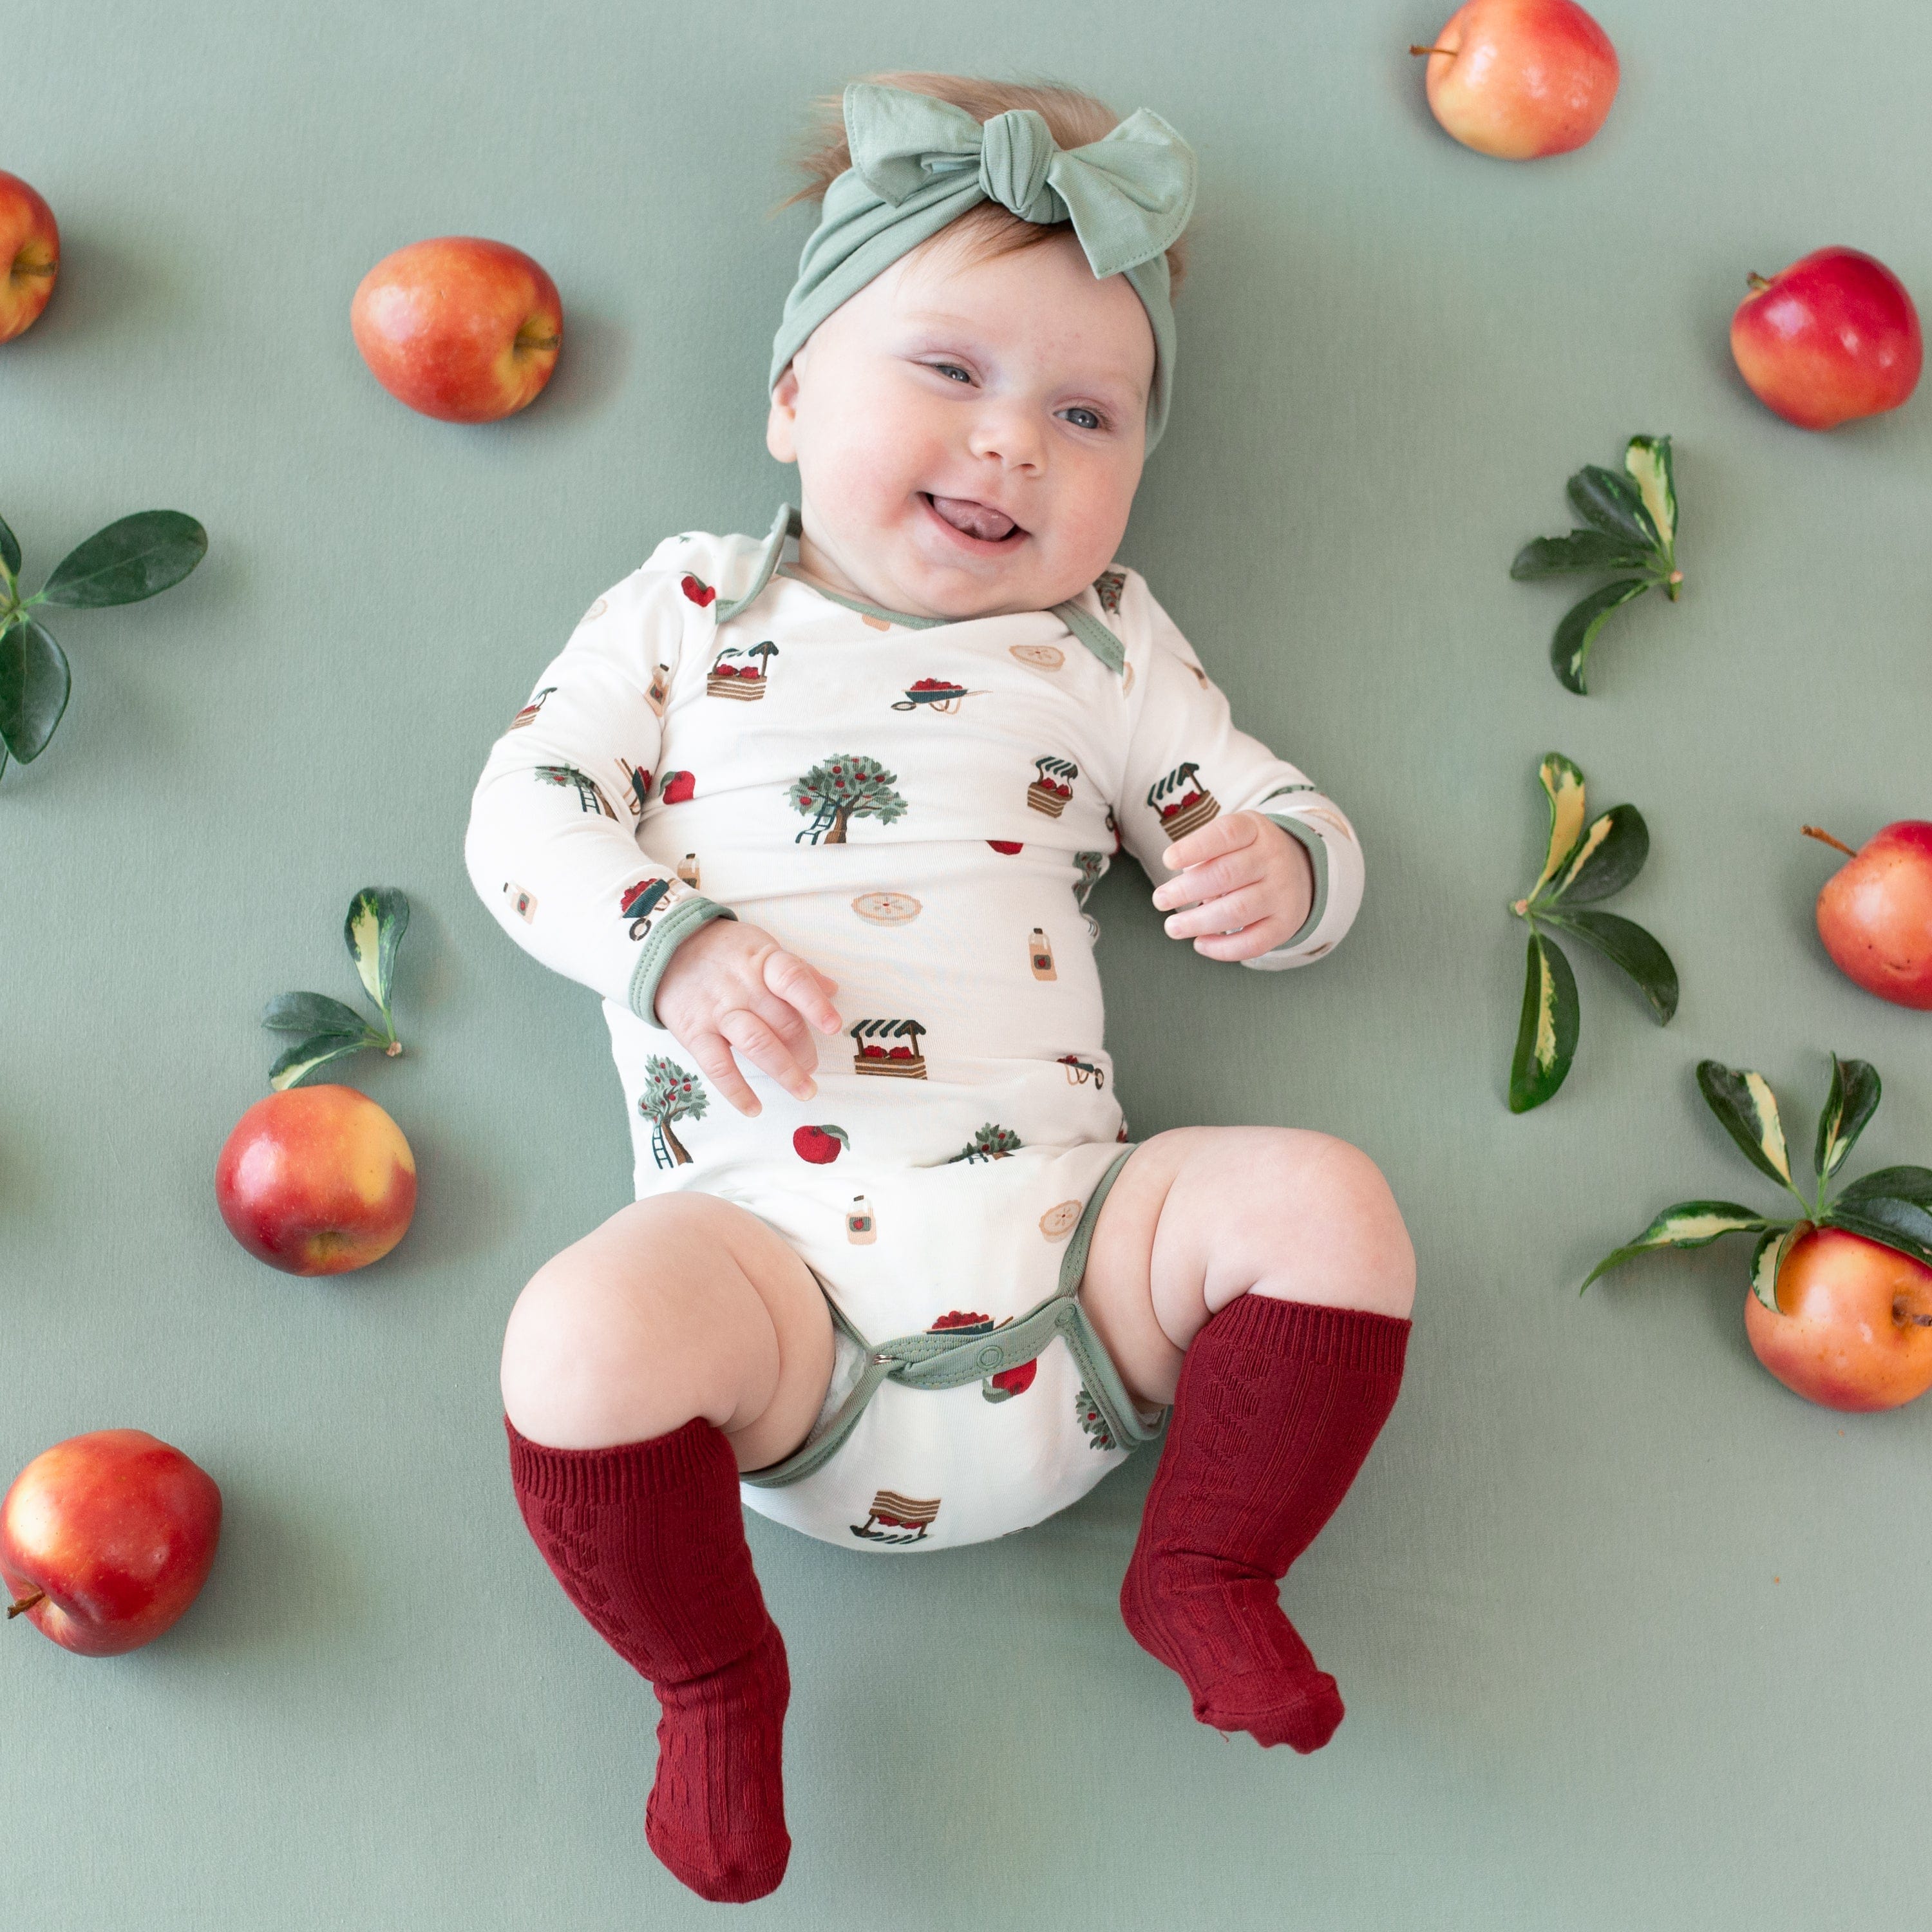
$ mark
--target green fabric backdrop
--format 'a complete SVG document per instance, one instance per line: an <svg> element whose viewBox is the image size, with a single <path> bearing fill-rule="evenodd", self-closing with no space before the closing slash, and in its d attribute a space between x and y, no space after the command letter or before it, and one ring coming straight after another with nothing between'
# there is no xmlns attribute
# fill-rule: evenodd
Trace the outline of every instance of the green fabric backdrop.
<svg viewBox="0 0 1932 1932"><path fill-rule="evenodd" d="M1505 165L1452 145L1402 50L1449 10L1424 1L973 7L20 0L10 10L1 166L32 180L62 224L66 252L46 318L0 352L0 506L34 572L111 517L180 507L212 534L206 564L182 588L134 610L69 616L73 710L50 750L0 783L0 1478L59 1438L134 1424L180 1444L218 1477L229 1516L201 1601L168 1638L124 1659L75 1659L17 1624L0 1641L0 1885L34 1932L71 1928L660 1928L715 1922L650 1858L652 1703L568 1609L524 1538L507 1486L494 1388L502 1319L522 1282L628 1197L621 1101L595 1001L504 943L460 863L471 784L488 746L580 611L679 527L764 529L789 480L765 456L760 377L804 231L768 214L809 95L904 64L1064 76L1173 122L1203 170L1174 413L1126 544L1248 722L1306 765L1360 826L1371 867L1359 925L1333 962L1283 979L1215 967L1162 938L1137 875L1100 895L1103 971L1126 1104L1138 1132L1203 1120L1300 1123L1372 1152L1406 1209L1421 1261L1407 1393L1357 1490L1293 1580L1288 1600L1351 1714L1318 1758L1228 1743L1190 1720L1184 1694L1124 1634L1113 1597L1148 1472L1127 1471L1042 1528L992 1548L874 1562L753 1524L797 1688L788 1736L792 1874L749 1918L774 1925L1767 1929L1910 1923L1924 1907L1919 1824L1932 1714L1918 1642L1932 1540L1923 1502L1932 1406L1844 1419L1801 1403L1750 1358L1739 1245L1574 1286L1597 1255L1679 1194L1754 1185L1695 1100L1704 1054L1760 1066L1808 1109L1827 1050L1871 1058L1890 1083L1861 1164L1932 1157L1932 1019L1882 1006L1832 971L1810 899L1834 861L1797 827L1926 815L1932 394L1890 419L1810 437L1743 390L1725 327L1747 273L1820 245L1862 245L1932 299L1932 16L1903 1L1602 0L1624 92L1603 135L1574 157ZM422 1199L388 1262L303 1284L246 1257L214 1211L214 1155L274 1043L254 1024L284 988L351 989L338 934L352 891L395 883L416 904L398 1007L410 1052L352 1076L390 1108L418 1153ZM1632 800L1654 853L1619 908L1652 926L1683 973L1666 1032L1594 960L1568 1088L1523 1120L1502 1098L1517 1011L1522 930L1505 903L1532 876L1538 757L1558 748L1605 804ZM436 424L386 397L360 366L346 308L359 278L393 248L475 232L529 250L562 292L568 341L550 391L526 415L484 429ZM1684 601L1616 620L1585 702L1544 660L1562 590L1511 584L1516 545L1565 524L1562 485L1639 430L1673 433L1683 503Z"/></svg>

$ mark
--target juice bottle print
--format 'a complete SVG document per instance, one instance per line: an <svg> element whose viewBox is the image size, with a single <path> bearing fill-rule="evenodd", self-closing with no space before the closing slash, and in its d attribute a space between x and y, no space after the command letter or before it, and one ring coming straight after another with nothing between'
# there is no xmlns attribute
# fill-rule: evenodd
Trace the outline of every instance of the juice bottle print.
<svg viewBox="0 0 1932 1932"><path fill-rule="evenodd" d="M1040 980L1051 981L1058 978L1051 944L1042 928L1036 926L1030 932L1028 945L1029 957L1033 976Z"/></svg>
<svg viewBox="0 0 1932 1932"><path fill-rule="evenodd" d="M845 1215L845 1226L848 1240L853 1244L872 1244L876 1241L876 1222L873 1210L868 1198L862 1195L854 1197Z"/></svg>

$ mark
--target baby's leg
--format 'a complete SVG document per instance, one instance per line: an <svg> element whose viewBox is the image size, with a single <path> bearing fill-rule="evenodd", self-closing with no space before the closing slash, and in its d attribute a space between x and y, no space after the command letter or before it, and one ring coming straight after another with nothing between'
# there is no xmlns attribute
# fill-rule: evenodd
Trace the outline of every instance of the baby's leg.
<svg viewBox="0 0 1932 1932"><path fill-rule="evenodd" d="M1344 1710L1332 1678L1322 1672L1279 1606L1278 1582L1339 1505L1393 1405L1400 1380L1414 1283L1414 1253L1387 1184L1368 1158L1345 1143L1316 1133L1274 1128L1192 1128L1157 1136L1131 1156L1099 1214L1082 1292L1082 1302L1132 1392L1142 1401L1173 1403L1173 1416L1121 1594L1123 1614L1137 1641L1184 1678L1201 1721L1308 1752L1328 1742Z"/></svg>
<svg viewBox="0 0 1932 1932"><path fill-rule="evenodd" d="M544 1265L520 1297L506 1333L502 1375L514 1488L527 1527L566 1592L607 1642L652 1684L662 1708L658 1772L646 1812L646 1835L658 1857L686 1885L712 1900L743 1903L776 1888L790 1855L782 1799L782 1731L790 1686L784 1647L759 1592L744 1534L736 1472L779 1459L802 1441L824 1398L833 1359L831 1323L816 1281L778 1235L746 1211L702 1195L680 1194L634 1203Z"/></svg>

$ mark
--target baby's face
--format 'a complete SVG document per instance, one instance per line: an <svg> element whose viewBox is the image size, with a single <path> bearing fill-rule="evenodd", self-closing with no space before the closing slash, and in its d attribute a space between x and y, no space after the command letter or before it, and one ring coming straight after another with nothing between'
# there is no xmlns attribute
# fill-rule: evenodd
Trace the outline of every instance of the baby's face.
<svg viewBox="0 0 1932 1932"><path fill-rule="evenodd" d="M819 325L774 390L766 440L773 456L800 467L802 568L833 589L914 615L956 619L1044 609L1076 596L1106 568L1119 547L1143 464L1147 401L1155 364L1153 332L1139 299L1122 276L1096 280L1070 232L1040 244L974 262L951 244L916 250L896 263Z"/></svg>

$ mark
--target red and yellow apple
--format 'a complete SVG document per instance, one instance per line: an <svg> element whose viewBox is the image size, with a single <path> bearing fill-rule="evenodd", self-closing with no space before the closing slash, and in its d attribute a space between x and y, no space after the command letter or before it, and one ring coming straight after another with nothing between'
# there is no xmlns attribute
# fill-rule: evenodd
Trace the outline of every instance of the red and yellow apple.
<svg viewBox="0 0 1932 1932"><path fill-rule="evenodd" d="M1747 384L1772 412L1800 428L1819 430L1899 406L1914 391L1922 364L1922 339L1917 314L1908 292L1884 263L1852 248L1834 247L1815 250L1770 278L1750 276L1750 291L1734 313L1730 337L1734 358Z"/></svg>
<svg viewBox="0 0 1932 1932"><path fill-rule="evenodd" d="M8 172L0 171L0 261L7 271L0 280L0 344L20 335L38 319L50 298L58 272L59 238L57 224L48 204L28 183Z"/></svg>
<svg viewBox="0 0 1932 1932"><path fill-rule="evenodd" d="M1467 146L1493 157L1516 160L1546 157L1576 149L1594 136L1610 111L1618 86L1619 66L1614 46L1594 18L1574 0L1468 0L1450 18L1430 45L1412 46L1411 53L1429 56L1425 85L1432 112L1447 132Z"/></svg>
<svg viewBox="0 0 1932 1932"><path fill-rule="evenodd" d="M284 1271L307 1276L338 1274L366 1266L387 1254L404 1237L412 1216L418 1190L414 1158L404 1134L383 1109L358 1091L344 1085L295 1087L262 1099L244 1112L220 1151L216 1168L216 1195L222 1217L238 1242L254 1256Z"/></svg>
<svg viewBox="0 0 1932 1932"><path fill-rule="evenodd" d="M24 1616L55 1643L82 1656L106 1656L130 1651L156 1638L183 1614L202 1588L214 1560L221 1520L221 1493L212 1479L182 1452L142 1430L116 1428L76 1436L41 1453L20 1473L0 1502L0 1579L10 1600L8 1618Z"/></svg>
<svg viewBox="0 0 1932 1932"><path fill-rule="evenodd" d="M448 237L418 242L392 254L370 271L353 296L350 321L356 343L372 372L388 392L415 410L438 419L469 422L491 422L520 410L536 398L549 379L562 343L562 320L560 298L550 275L531 257L504 244L476 238Z"/></svg>
<svg viewBox="0 0 1932 1932"><path fill-rule="evenodd" d="M1778 1271L1774 1314L1748 1289L1744 1300L1747 1336L1760 1361L1778 1381L1808 1400L1836 1410L1862 1412L1896 1408L1921 1396L1932 1384L1932 1270L1908 1256L1842 1228L1813 1228L1792 1243Z"/></svg>
<svg viewBox="0 0 1932 1932"><path fill-rule="evenodd" d="M1893 1003L1913 1009L1932 1010L1932 821L1910 820L1888 824L1857 851L1816 827L1804 827L1805 832L1849 855L1849 861L1825 884L1816 902L1816 922L1821 938L1834 962L1858 986Z"/></svg>

